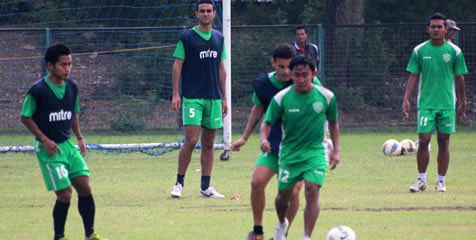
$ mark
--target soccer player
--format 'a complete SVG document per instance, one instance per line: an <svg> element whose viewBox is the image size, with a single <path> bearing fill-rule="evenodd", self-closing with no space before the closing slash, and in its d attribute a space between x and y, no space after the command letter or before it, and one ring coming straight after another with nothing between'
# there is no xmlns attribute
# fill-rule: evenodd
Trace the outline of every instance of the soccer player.
<svg viewBox="0 0 476 240"><path fill-rule="evenodd" d="M252 100L253 104L245 130L242 136L230 146L232 151L239 151L241 147L245 145L249 137L261 119L265 112L274 95L284 88L292 84L291 75L289 64L292 59L296 54L295 49L290 44L279 44L274 48L271 63L275 71L260 76L253 81L254 92ZM254 225L253 230L248 236L247 240L259 240L264 239L264 235L262 223L266 199L265 193L265 189L269 181L278 171L278 159L279 147L282 137L280 125L278 120L273 126L269 139L271 143L272 152L262 152L259 157L252 175L251 188L251 203L253 214ZM291 206L287 216L291 224L297 212L299 207L299 188L295 189L291 202Z"/></svg>
<svg viewBox="0 0 476 240"><path fill-rule="evenodd" d="M38 81L30 88L24 101L21 113L21 122L36 136L35 151L42 173L47 190L56 192L56 201L53 211L54 229L55 233L54 240L66 239L64 232L65 224L72 195L72 185L78 194L78 209L82 218L87 240L99 240L104 239L94 231L95 206L91 190L89 175L89 170L83 158L86 154L85 141L81 133L79 122L79 108L78 87L75 81L68 78L72 65L71 50L63 44L56 44L47 49L44 57L50 74ZM79 152L71 138L71 128L78 139Z"/></svg>
<svg viewBox="0 0 476 240"><path fill-rule="evenodd" d="M215 7L212 0L198 0L195 14L198 19L198 25L182 33L174 53L175 61L173 67L173 90L172 109L179 113L181 106L183 114L185 140L180 150L178 162L177 180L171 192L171 197L180 198L183 190L185 173L191 160L191 156L201 131L201 163L202 171L200 196L208 198L221 198L225 197L209 185L213 166L215 131L223 126L222 119L227 113L227 106L225 88L226 75L224 63L226 57L223 34L212 29L212 22L216 15ZM180 78L183 98L182 102L178 91Z"/></svg>
<svg viewBox="0 0 476 240"><path fill-rule="evenodd" d="M449 145L450 135L455 132L455 106L456 102L455 85L459 96L458 114L466 121L466 102L464 78L463 74L468 72L461 49L456 45L445 40L447 29L445 25L445 17L439 13L435 13L430 18L427 30L431 39L418 45L413 49L407 69L410 73L402 106L402 113L407 119L410 106L409 99L419 78L418 97L417 131L419 136L419 144L417 152L417 158L418 180L409 188L409 192L417 192L426 190L426 172L429 162L429 153L428 146L430 142L432 131L437 130L438 154L437 159L438 175L435 187L437 192L446 192L445 179L449 164Z"/></svg>
<svg viewBox="0 0 476 240"><path fill-rule="evenodd" d="M316 221L319 213L319 206L318 201L320 188L322 187L328 167L326 151L323 141L325 140L325 120L329 121L330 134L334 147L333 151L329 153L331 169L335 168L339 162L339 130L337 106L334 94L329 90L323 87L313 85L312 80L316 73L313 60L305 55L298 55L290 63L291 74L294 84L277 93L273 98L268 108L263 122L261 126L261 149L265 152L271 152L271 145L268 139L273 125L280 119L284 137L282 141L279 155L278 194L275 200L275 205L279 221L277 225L274 240L286 239L285 234L289 225L286 215L293 189L297 182L304 180L305 188L306 206L304 212L304 220L305 228L303 240L310 239Z"/></svg>

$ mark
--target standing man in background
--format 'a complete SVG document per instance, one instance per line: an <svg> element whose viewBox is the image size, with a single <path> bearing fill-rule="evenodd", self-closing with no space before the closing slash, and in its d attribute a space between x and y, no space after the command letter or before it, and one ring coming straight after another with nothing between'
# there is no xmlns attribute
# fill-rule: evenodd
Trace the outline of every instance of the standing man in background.
<svg viewBox="0 0 476 240"><path fill-rule="evenodd" d="M446 21L446 25L447 29L446 38L448 42L454 43L453 40L454 36L456 32L461 30L460 28L456 26L456 22L454 20L448 19Z"/></svg>
<svg viewBox="0 0 476 240"><path fill-rule="evenodd" d="M306 30L303 26L297 26L294 30L294 46L296 50L297 55L301 54L305 54L312 58L317 69L319 68L320 54L319 49L316 45L309 42L308 41L308 36Z"/></svg>
<svg viewBox="0 0 476 240"><path fill-rule="evenodd" d="M201 132L201 153L200 158L202 169L201 185L199 193L201 197L210 198L223 198L224 196L216 191L210 184L213 162L216 130L223 127L222 119L227 113L227 105L225 87L226 75L224 63L226 56L223 34L211 28L217 11L212 0L198 0L195 14L198 19L198 25L182 33L174 53L175 61L173 67L173 97L171 107L178 113L182 107L185 139L179 153L177 177L176 182L171 193L171 197L180 198L183 190L185 173L191 160L191 156ZM179 82L181 78L181 84L183 99L183 103L179 94Z"/></svg>
<svg viewBox="0 0 476 240"><path fill-rule="evenodd" d="M450 156L449 149L450 135L455 132L455 117L456 95L455 88L458 92L459 98L458 114L466 121L466 103L464 74L468 72L461 49L454 44L447 41L445 36L447 32L446 19L442 14L436 13L431 16L427 30L430 36L430 40L424 42L415 47L412 53L406 70L410 73L402 106L402 113L407 119L410 106L409 99L419 78L418 91L418 105L417 130L419 137L419 144L417 152L417 158L418 180L409 188L409 192L418 192L426 190L426 172L430 157L428 147L431 139L432 131L437 130L438 154L437 159L438 175L435 187L436 192L446 192L445 178L449 165Z"/></svg>
<svg viewBox="0 0 476 240"><path fill-rule="evenodd" d="M85 240L104 240L94 231L95 205L91 190L89 174L89 170L83 158L86 154L86 148L85 141L81 133L79 122L79 91L76 82L68 78L72 67L71 49L63 44L56 44L46 49L45 58L49 73L45 78L37 82L31 87L24 101L21 113L21 121L35 136L35 151L41 170L48 191L54 191L56 195L56 202L53 209L54 231L54 240L66 240L65 233L65 225L73 192L71 184L78 194L78 209L83 221L85 232ZM75 146L71 136L71 128L78 139L79 151Z"/></svg>

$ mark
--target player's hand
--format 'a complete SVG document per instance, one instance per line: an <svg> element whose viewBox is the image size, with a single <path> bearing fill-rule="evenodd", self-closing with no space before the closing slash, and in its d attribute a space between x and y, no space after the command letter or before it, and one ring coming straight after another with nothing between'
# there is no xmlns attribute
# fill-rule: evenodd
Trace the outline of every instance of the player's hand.
<svg viewBox="0 0 476 240"><path fill-rule="evenodd" d="M78 140L79 150L80 150L80 154L84 157L86 156L86 147L84 138L82 138Z"/></svg>
<svg viewBox="0 0 476 240"><path fill-rule="evenodd" d="M233 151L240 151L240 148L245 145L247 141L244 137L241 137L231 145L230 149Z"/></svg>
<svg viewBox="0 0 476 240"><path fill-rule="evenodd" d="M61 150L57 144L53 141L47 138L45 138L42 142L44 147L47 151L50 157L53 157L55 154L58 149L59 154L61 154Z"/></svg>
<svg viewBox="0 0 476 240"><path fill-rule="evenodd" d="M463 102L459 103L458 110L458 114L464 122L465 120L466 122L467 117L465 111L466 113L466 101L461 101Z"/></svg>
<svg viewBox="0 0 476 240"><path fill-rule="evenodd" d="M334 170L340 162L340 158L339 153L340 152L334 151L330 153L330 170Z"/></svg>
<svg viewBox="0 0 476 240"><path fill-rule="evenodd" d="M410 108L410 101L409 103L408 99L404 99L403 101L402 108L402 113L405 118L408 118L409 116L408 111Z"/></svg>
<svg viewBox="0 0 476 240"><path fill-rule="evenodd" d="M228 108L226 99L222 99L222 118L226 117L228 113Z"/></svg>
<svg viewBox="0 0 476 240"><path fill-rule="evenodd" d="M179 95L177 94L178 95L173 95L172 103L171 106L172 110L176 112L180 112L181 100Z"/></svg>
<svg viewBox="0 0 476 240"><path fill-rule="evenodd" d="M266 139L262 140L261 141L261 150L264 152L271 152L271 147L269 141Z"/></svg>

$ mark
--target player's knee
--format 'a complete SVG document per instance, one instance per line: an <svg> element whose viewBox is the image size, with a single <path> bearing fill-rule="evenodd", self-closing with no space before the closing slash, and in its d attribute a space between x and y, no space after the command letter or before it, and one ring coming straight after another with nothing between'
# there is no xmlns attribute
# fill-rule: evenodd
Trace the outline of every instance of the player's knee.
<svg viewBox="0 0 476 240"><path fill-rule="evenodd" d="M315 184L306 184L305 189L305 195L307 199L312 198L317 198L319 190L319 186Z"/></svg>
<svg viewBox="0 0 476 240"><path fill-rule="evenodd" d="M189 136L191 137L186 137L185 139L184 146L191 147L195 147L198 141L198 136Z"/></svg>
<svg viewBox="0 0 476 240"><path fill-rule="evenodd" d="M265 187L266 187L266 183L261 179L255 178L253 178L251 182L251 184L252 190L257 191L264 191Z"/></svg>
<svg viewBox="0 0 476 240"><path fill-rule="evenodd" d="M57 196L57 200L59 200L61 202L69 203L71 201L72 195L72 189L73 188L69 187L68 188L60 190L55 192Z"/></svg>
<svg viewBox="0 0 476 240"><path fill-rule="evenodd" d="M201 145L202 149L207 150L209 150L213 149L214 143L213 141L203 141L202 143L201 141Z"/></svg>

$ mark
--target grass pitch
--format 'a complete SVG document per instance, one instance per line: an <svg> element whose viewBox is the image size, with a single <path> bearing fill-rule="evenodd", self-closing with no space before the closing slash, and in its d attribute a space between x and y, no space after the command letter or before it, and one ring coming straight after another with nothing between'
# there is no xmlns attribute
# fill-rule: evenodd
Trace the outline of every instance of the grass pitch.
<svg viewBox="0 0 476 240"><path fill-rule="evenodd" d="M476 239L476 190L474 164L476 157L476 133L469 131L456 133L450 140L451 162L446 181L448 192L442 193L435 192L437 142L433 135L431 158L427 174L428 188L426 192L411 194L407 189L416 179L417 172L415 156L385 157L380 150L383 142L391 137L400 140L407 138L416 140L416 134L411 132L401 133L341 133L341 163L336 170L329 172L320 195L321 211L312 239L324 239L328 230L337 225L347 225L354 229L359 239ZM231 162L218 161L220 151L216 153L211 185L225 195L225 199L204 199L199 197L200 174L199 153L194 154L185 179L185 187L182 199L172 199L169 194L176 178L178 150L156 158L139 153L125 154L106 154L89 152L86 160L91 171L91 180L96 206L96 231L110 239L243 239L252 228L252 215L249 200L251 175L259 152L259 135L253 135L241 152L233 153ZM0 239L51 239L53 235L52 210L55 199L53 192L46 192L36 158L31 154L0 153ZM274 178L267 187L267 202L264 219L265 239L272 237L277 219L273 204L277 189L277 182ZM73 197L65 230L69 239L83 239L83 227L77 208L77 198ZM301 239L303 232L303 211L306 200L301 192L301 208L290 230L289 239ZM229 200L236 192L241 196L240 200ZM0 143L9 137L0 135Z"/></svg>

